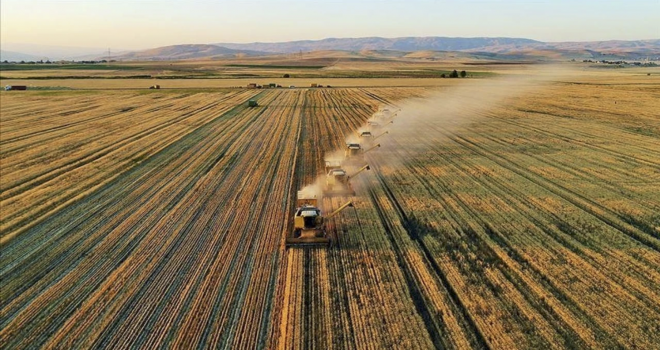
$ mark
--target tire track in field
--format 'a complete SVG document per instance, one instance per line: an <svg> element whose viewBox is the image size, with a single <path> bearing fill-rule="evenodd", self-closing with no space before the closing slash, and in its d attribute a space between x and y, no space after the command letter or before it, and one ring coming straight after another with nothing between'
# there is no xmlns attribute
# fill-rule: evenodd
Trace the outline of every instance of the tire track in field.
<svg viewBox="0 0 660 350"><path fill-rule="evenodd" d="M438 278L441 283L442 289L447 292L451 302L451 308L455 310L455 314L460 316L459 320L464 328L472 335L471 343L472 347L489 349L488 344L465 306L440 267L435 261L432 254L420 238L415 226L408 217L391 189L378 169L374 157L370 157L370 163L374 163L374 173L388 200L394 209L397 216L402 224L402 227L411 240L416 243L425 258L425 261ZM398 256L403 270L409 275L409 286L412 295L424 300L424 297L420 290L415 290L419 282L415 282L412 277L411 268L406 266L400 252L389 229L387 229L389 220L386 219L386 215L380 207L372 189L369 190L371 202L377 210L382 221L387 233ZM436 342L442 339L440 335L446 333L441 325L431 317L434 313L427 309L426 303L422 301L416 301L416 306L425 320L434 324L435 329L428 330ZM449 348L449 344L444 344L440 346L436 343L436 346L440 347Z"/></svg>
<svg viewBox="0 0 660 350"><path fill-rule="evenodd" d="M436 151L438 155L442 156L443 162L447 162L455 166L459 169L464 166L469 168L472 165L468 164L463 164L459 165L455 160L454 162L452 157L455 157L456 159L460 159L460 155L453 155L449 154L445 156L442 152ZM497 233L491 229L490 231L491 237L494 241L502 243L501 237L494 236L492 235ZM435 130L429 126L425 128L431 132L441 133L437 130ZM481 180L473 177L473 181L480 183ZM459 198L455 198L457 203L461 203L463 201ZM434 194L433 197L436 198L441 198L438 194ZM475 211L472 216L479 217L479 216ZM507 251L512 251L509 249L514 249L509 246ZM470 208L464 206L464 210L468 209ZM430 183L429 188L433 187ZM448 188L447 193L451 192ZM646 306L650 306L648 302ZM486 222L486 227L489 227ZM401 149L401 146L397 147ZM541 224L540 227L544 227Z"/></svg>
<svg viewBox="0 0 660 350"><path fill-rule="evenodd" d="M524 122L517 122L504 117L499 117L493 114L487 114L486 117L529 131L565 141L568 144L578 144L585 148L595 150L615 157L629 163L631 159L635 162L640 162L660 170L660 162L653 161L654 157L645 158L641 158L628 154L620 152L604 147L588 143L578 139L566 135L572 134L581 135L592 139L597 137L595 135L571 128L562 127L560 123L553 125L553 127L564 131L561 133L552 132L547 129L542 129L537 127L531 126ZM637 155L647 154L650 152L658 152L658 149L641 148L637 145L625 144L615 139L611 139L612 142L625 145L627 147L633 147L640 150ZM654 159L660 159L660 153L654 153L658 156ZM537 113L544 115L549 115L544 113Z"/></svg>
<svg viewBox="0 0 660 350"><path fill-rule="evenodd" d="M473 142L462 136L445 134L453 141L469 149L482 156L486 157L495 163L504 168L551 192L609 225L630 237L656 251L660 253L660 240L647 232L642 231L629 224L618 221L622 219L615 213L583 195L551 180L530 174L515 162L503 156L498 155Z"/></svg>

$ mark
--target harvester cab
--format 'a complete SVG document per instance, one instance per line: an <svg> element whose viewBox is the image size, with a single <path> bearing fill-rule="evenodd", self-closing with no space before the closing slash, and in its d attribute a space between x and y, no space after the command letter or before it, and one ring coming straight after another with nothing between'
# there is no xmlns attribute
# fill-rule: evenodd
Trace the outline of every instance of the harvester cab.
<svg viewBox="0 0 660 350"><path fill-rule="evenodd" d="M345 152L345 158L351 158L357 156L361 153L362 149L361 145L358 143L348 143Z"/></svg>
<svg viewBox="0 0 660 350"><path fill-rule="evenodd" d="M369 131L363 131L359 133L359 137L364 138L369 138L373 137L372 133Z"/></svg>
<svg viewBox="0 0 660 350"><path fill-rule="evenodd" d="M328 246L332 243L332 239L325 228L325 222L343 210L348 207L352 207L353 203L349 201L330 214L324 217L317 204L318 199L314 196L309 196L299 190L297 203L298 205L294 215L294 228L290 235L286 238L286 247L296 246L303 247L324 246Z"/></svg>

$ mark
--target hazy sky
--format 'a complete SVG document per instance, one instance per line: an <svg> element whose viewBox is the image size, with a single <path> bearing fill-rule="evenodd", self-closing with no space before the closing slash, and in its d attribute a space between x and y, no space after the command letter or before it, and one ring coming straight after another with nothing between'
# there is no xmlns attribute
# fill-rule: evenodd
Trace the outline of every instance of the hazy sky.
<svg viewBox="0 0 660 350"><path fill-rule="evenodd" d="M445 0L418 0L414 1L386 0L347 1L283 0L213 1L207 0L1 0L0 5L0 33L2 43L21 43L81 47L109 47L125 49L138 49L185 43L261 42L348 37L378 36L387 37L414 36L446 36L465 37L488 36L522 37L544 41L584 41L622 39L627 40L660 38L660 0L581 1L555 0Z"/></svg>

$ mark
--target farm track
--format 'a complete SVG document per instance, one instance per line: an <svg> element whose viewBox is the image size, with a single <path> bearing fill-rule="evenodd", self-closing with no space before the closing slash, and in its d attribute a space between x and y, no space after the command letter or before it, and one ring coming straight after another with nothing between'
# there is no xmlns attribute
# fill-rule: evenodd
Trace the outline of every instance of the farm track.
<svg viewBox="0 0 660 350"><path fill-rule="evenodd" d="M529 94L529 98L473 115L472 123L436 118L421 120L398 118L388 135L378 140L384 147L364 156L373 169L352 180L358 196L323 198L322 208L326 213L352 199L356 204L328 222L328 231L339 240L334 248L284 249L283 238L291 228L296 191L324 174L324 155L340 150L380 105L398 106L402 98L426 96L421 88L381 88L266 90L257 96L260 108L244 107L257 91L134 94L119 91L111 100L101 93L65 97L3 96L0 145L2 225L0 340L5 348L43 347L48 348L371 348L452 349L485 348L653 348L660 344L660 260L658 164L660 120L639 90L596 86L604 97L619 99L616 107L605 107L578 88L547 87L554 99L545 103L546 92ZM631 117L618 104L630 106Z"/></svg>

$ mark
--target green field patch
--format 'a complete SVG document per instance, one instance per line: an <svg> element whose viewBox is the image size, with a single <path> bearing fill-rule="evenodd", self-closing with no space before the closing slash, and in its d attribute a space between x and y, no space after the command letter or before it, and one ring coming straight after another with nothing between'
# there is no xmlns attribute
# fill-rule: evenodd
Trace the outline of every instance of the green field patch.
<svg viewBox="0 0 660 350"><path fill-rule="evenodd" d="M285 65L260 65L240 64L230 64L225 66L227 67L246 68L255 68L278 69L319 69L327 67L325 66L307 66Z"/></svg>
<svg viewBox="0 0 660 350"><path fill-rule="evenodd" d="M142 69L144 67L124 65L102 64L31 64L0 64L0 71L18 71L41 70L137 70Z"/></svg>

